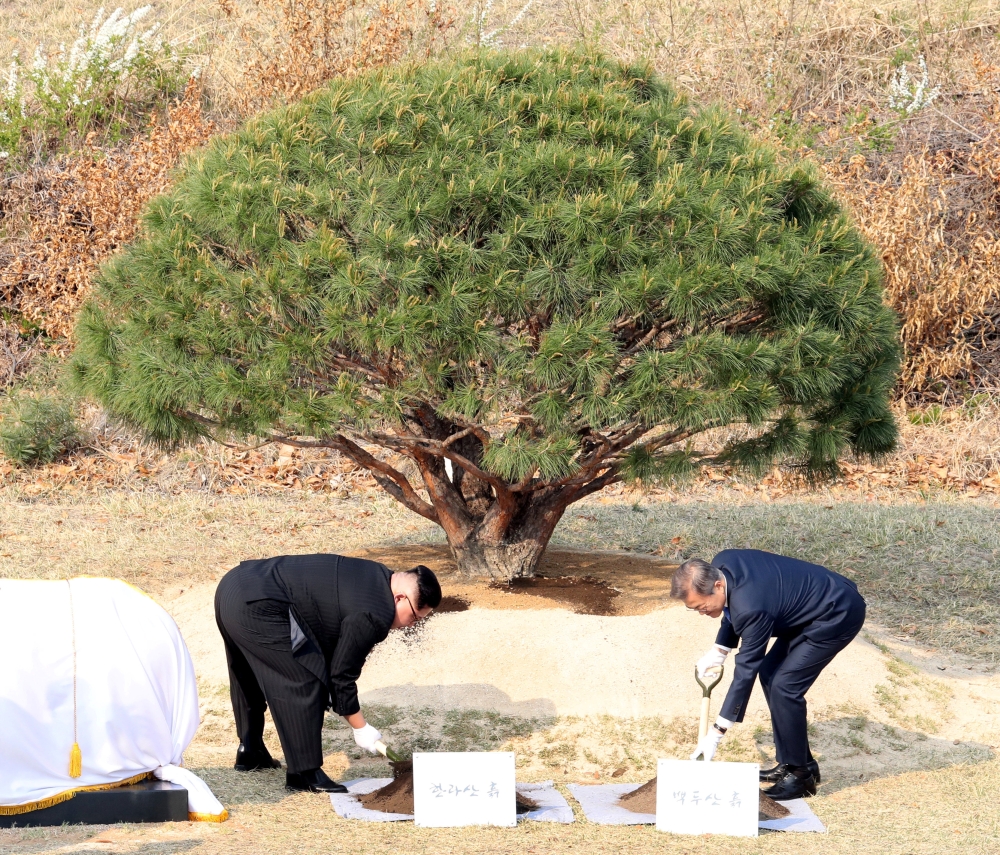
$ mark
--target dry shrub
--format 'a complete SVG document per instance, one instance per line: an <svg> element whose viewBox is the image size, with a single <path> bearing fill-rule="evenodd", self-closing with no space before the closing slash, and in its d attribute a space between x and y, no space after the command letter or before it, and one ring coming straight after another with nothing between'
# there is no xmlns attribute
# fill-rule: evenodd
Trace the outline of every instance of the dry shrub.
<svg viewBox="0 0 1000 855"><path fill-rule="evenodd" d="M997 50L995 35L1000 18L994 0L921 0L885 0L876 4L860 0L641 0L625 3L608 3L603 0L565 0L561 3L539 3L507 34L506 43L564 41L569 38L594 40L611 55L634 60L650 59L688 94L737 107L758 120L839 122L857 111L870 111L884 105L894 63L914 61L918 54L925 56L935 82L949 84L952 70L966 66L975 50ZM505 0L507 10L523 7L523 0ZM505 10L491 13L499 22L512 14Z"/></svg>
<svg viewBox="0 0 1000 855"><path fill-rule="evenodd" d="M243 79L234 81L233 105L241 115L248 116L275 104L296 100L329 80L397 63L414 47L419 33L424 55L430 55L444 41L455 25L456 15L453 9L430 2L422 5L416 0L380 0L374 6L361 0L250 0L249 5L238 0L220 0L221 8L237 28L244 47Z"/></svg>
<svg viewBox="0 0 1000 855"><path fill-rule="evenodd" d="M59 158L12 178L0 207L0 226L13 236L0 245L0 300L55 338L69 336L79 306L89 290L91 279L100 264L135 236L145 202L168 188L171 171L185 152L205 142L215 127L202 116L199 88L192 81L183 99L168 110L165 122L152 121L148 133L107 151L95 148Z"/></svg>
<svg viewBox="0 0 1000 855"><path fill-rule="evenodd" d="M860 155L824 166L853 212L861 231L880 248L885 267L887 300L899 312L905 353L900 392L910 399L952 397L958 380L964 388L994 386L998 368L981 357L995 351L1000 305L1000 98L991 86L985 89L990 95L979 127L984 130L978 141L935 151L927 147L903 157L898 165Z"/></svg>
<svg viewBox="0 0 1000 855"><path fill-rule="evenodd" d="M0 317L0 392L14 385L27 370L33 358L39 350L38 336L25 336L20 326Z"/></svg>

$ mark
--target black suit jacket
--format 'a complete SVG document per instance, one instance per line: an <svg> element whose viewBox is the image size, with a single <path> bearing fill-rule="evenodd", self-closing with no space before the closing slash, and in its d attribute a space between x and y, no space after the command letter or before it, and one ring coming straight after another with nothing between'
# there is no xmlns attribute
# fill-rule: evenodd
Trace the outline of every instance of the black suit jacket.
<svg viewBox="0 0 1000 855"><path fill-rule="evenodd" d="M864 602L854 582L819 565L758 550L726 550L716 555L711 564L721 570L727 583L729 618L724 617L715 643L732 648L741 645L735 660L734 678L720 713L723 718L742 722L751 693L771 637L792 637L801 634L816 642L840 640L855 629L859 612L863 616Z"/></svg>
<svg viewBox="0 0 1000 855"><path fill-rule="evenodd" d="M299 627L303 636L293 647L293 656L328 686L332 708L338 715L351 715L360 709L356 685L366 658L373 647L386 638L395 615L394 600L390 585L391 572L386 566L373 561L330 554L314 554L245 561L237 567L240 587L246 602L267 599L288 604L290 616Z"/></svg>

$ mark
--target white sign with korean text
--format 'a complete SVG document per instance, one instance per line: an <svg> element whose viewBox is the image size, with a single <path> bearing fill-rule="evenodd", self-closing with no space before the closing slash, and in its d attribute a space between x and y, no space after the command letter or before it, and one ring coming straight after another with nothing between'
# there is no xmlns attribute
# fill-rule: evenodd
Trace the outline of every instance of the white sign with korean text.
<svg viewBox="0 0 1000 855"><path fill-rule="evenodd" d="M451 827L475 825L516 826L515 785L515 756L513 752L438 752L434 753L414 753L413 758L414 792L414 820L417 827Z"/></svg>
<svg viewBox="0 0 1000 855"><path fill-rule="evenodd" d="M723 834L737 836L758 836L759 764L742 763L669 760L662 759L658 761L657 778L656 825L658 830L684 834Z"/></svg>

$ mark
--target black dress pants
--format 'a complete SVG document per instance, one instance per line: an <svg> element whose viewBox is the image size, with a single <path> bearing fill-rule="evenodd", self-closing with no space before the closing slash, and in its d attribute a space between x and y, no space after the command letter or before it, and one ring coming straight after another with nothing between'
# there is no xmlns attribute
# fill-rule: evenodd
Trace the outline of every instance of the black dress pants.
<svg viewBox="0 0 1000 855"><path fill-rule="evenodd" d="M803 767L813 758L808 743L806 693L824 668L855 638L864 623L865 613L864 601L858 596L859 604L852 612L850 618L839 627L841 634L821 641L810 639L804 632L789 638L777 638L766 655L759 671L759 678L771 716L777 762Z"/></svg>
<svg viewBox="0 0 1000 855"><path fill-rule="evenodd" d="M234 573L229 573L221 580L215 595L216 621L224 641L229 672L231 700L240 742L251 748L262 744L265 711L269 705L283 751L288 773L298 773L323 766L322 729L328 694L327 686L292 656L288 604L270 600L245 601Z"/></svg>

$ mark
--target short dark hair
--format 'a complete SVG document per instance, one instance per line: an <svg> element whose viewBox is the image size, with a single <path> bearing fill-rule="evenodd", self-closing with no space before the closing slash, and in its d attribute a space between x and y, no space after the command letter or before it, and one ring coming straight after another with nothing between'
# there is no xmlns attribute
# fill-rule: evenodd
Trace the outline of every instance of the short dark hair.
<svg viewBox="0 0 1000 855"><path fill-rule="evenodd" d="M698 558L692 558L682 563L675 572L671 584L671 597L675 599L685 599L691 590L703 595L713 594L715 582L723 579L722 572L717 568L708 562Z"/></svg>
<svg viewBox="0 0 1000 855"><path fill-rule="evenodd" d="M415 575L417 579L418 591L418 598L417 609L432 608L438 607L442 598L442 591L438 580L434 572L429 568L423 565L418 565L404 572Z"/></svg>

